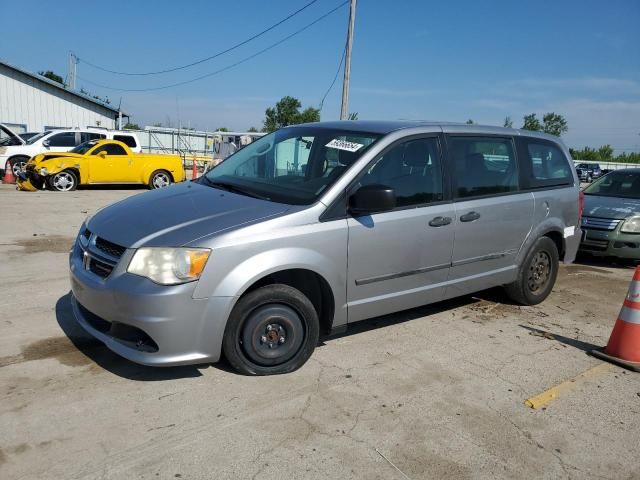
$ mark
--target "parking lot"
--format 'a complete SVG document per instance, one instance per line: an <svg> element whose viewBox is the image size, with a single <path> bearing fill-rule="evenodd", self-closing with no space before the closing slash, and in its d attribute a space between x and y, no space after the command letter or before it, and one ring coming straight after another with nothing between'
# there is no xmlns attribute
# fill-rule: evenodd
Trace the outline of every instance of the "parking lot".
<svg viewBox="0 0 640 480"><path fill-rule="evenodd" d="M115 355L82 332L70 315L67 253L85 216L108 204L146 190L89 189L64 194L46 191L34 193L17 192L12 185L0 185L0 253L2 257L0 281L0 479L64 478L255 479L308 478L416 479L421 478L640 478L637 443L640 432L640 375L602 362L585 353L606 343L634 271L630 265L587 259L562 268L553 294L537 307L519 307L508 302L498 289L356 324L342 337L324 339L308 363L294 374L271 377L241 377L223 364L159 369L135 365ZM524 401L559 385L552 400L536 409L527 407Z"/></svg>

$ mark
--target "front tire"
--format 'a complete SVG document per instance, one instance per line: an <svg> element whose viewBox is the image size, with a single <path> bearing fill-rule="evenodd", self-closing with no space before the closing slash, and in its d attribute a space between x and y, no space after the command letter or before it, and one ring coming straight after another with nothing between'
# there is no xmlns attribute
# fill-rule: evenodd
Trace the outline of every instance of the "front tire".
<svg viewBox="0 0 640 480"><path fill-rule="evenodd" d="M300 368L310 357L318 342L319 334L319 320L315 309L309 299L298 290L287 285L275 284L259 288L244 295L235 306L228 320L223 339L223 349L225 356L234 369L246 375L268 375L288 373Z"/></svg>
<svg viewBox="0 0 640 480"><path fill-rule="evenodd" d="M26 165L29 160L29 157L18 156L12 158L9 160L12 171L14 177L18 178L18 173L26 173Z"/></svg>
<svg viewBox="0 0 640 480"><path fill-rule="evenodd" d="M511 284L505 286L505 290L507 294L511 299L520 304L529 306L538 304L545 300L551 292L557 277L559 261L559 257L558 250L555 243L548 237L540 237L531 248L521 265L517 280Z"/></svg>
<svg viewBox="0 0 640 480"><path fill-rule="evenodd" d="M64 170L48 177L47 182L49 186L52 190L57 191L64 192L73 191L77 188L78 184L78 177L76 173L71 170Z"/></svg>
<svg viewBox="0 0 640 480"><path fill-rule="evenodd" d="M150 177L149 183L148 185L150 189L155 189L164 188L172 184L173 180L170 173L164 170L158 170L154 171Z"/></svg>

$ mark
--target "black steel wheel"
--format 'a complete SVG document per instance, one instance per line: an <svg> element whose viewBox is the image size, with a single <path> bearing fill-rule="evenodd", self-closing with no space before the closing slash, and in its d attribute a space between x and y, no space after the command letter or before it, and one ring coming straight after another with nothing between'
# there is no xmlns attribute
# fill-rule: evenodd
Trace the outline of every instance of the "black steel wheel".
<svg viewBox="0 0 640 480"><path fill-rule="evenodd" d="M530 291L535 294L545 290L552 272L550 255L547 251L539 250L534 256L529 265L529 272L527 280L527 285Z"/></svg>
<svg viewBox="0 0 640 480"><path fill-rule="evenodd" d="M266 375L286 373L296 370L306 362L314 350L319 338L319 324L317 314L309 299L297 289L286 285L277 284L262 287L248 293L241 298L233 310L226 327L223 342L223 348L225 356L231 365L239 372L250 375Z"/></svg>
<svg viewBox="0 0 640 480"><path fill-rule="evenodd" d="M505 286L505 290L511 299L523 305L535 305L544 301L551 292L555 283L557 277L559 261L559 254L555 243L548 237L542 237L537 239L533 246L531 247L520 268L517 280L511 284Z"/></svg>

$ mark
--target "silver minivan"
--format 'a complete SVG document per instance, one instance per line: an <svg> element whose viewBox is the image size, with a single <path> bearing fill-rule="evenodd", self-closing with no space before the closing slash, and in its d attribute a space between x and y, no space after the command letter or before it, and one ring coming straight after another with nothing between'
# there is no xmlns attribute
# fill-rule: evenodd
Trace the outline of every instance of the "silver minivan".
<svg viewBox="0 0 640 480"><path fill-rule="evenodd" d="M79 324L113 351L140 364L165 366L219 361L223 353L232 366L244 374L261 375L291 372L308 361L322 333L340 333L354 322L502 285L514 301L526 305L538 304L548 296L556 279L559 261L573 262L581 238L580 221L582 206L579 182L565 146L557 138L540 133L501 128L439 123L347 121L307 124L282 128L244 147L198 180L137 195L102 209L84 223L69 257L73 310Z"/></svg>

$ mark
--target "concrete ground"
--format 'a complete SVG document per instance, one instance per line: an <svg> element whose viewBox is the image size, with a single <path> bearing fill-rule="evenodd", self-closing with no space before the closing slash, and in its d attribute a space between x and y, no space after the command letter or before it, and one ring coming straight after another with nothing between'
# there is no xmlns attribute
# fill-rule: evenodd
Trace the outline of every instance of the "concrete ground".
<svg viewBox="0 0 640 480"><path fill-rule="evenodd" d="M640 436L640 375L607 365L585 353L606 343L633 272L632 267L601 261L586 261L562 268L553 294L538 307L514 307L496 290L356 324L342 337L325 340L302 370L286 376L251 378L232 373L225 364L161 369L138 366L120 358L86 336L73 321L69 308L67 254L83 218L102 206L145 190L84 190L66 194L50 192L27 193L0 186L0 402L0 479L113 479L334 478L383 479L456 478L640 478L637 441ZM576 379L545 407L535 410L524 406L524 400L565 381Z"/></svg>

